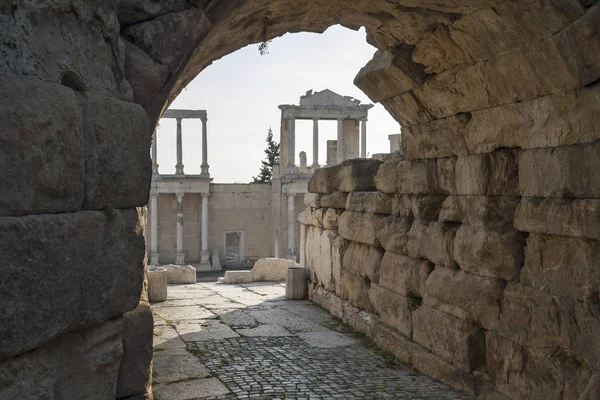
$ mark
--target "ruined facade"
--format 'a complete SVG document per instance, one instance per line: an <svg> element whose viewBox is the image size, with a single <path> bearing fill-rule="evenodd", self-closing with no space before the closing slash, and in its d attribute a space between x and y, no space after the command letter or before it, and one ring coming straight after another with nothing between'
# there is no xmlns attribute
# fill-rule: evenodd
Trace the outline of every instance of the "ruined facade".
<svg viewBox="0 0 600 400"><path fill-rule="evenodd" d="M351 251L374 260L368 271L343 263L341 296L358 309L377 312L384 323L397 329L374 339L410 362L418 369L486 399L594 399L599 397L598 300L598 247L600 219L600 119L600 6L595 0L480 0L317 0L281 1L45 0L35 1L5 0L0 5L0 243L4 261L0 291L0 397L26 399L81 399L148 398L153 318L145 304L143 277L146 261L140 208L148 203L152 169L150 159L151 133L164 108L209 63L250 43L297 31L320 32L337 22L350 28L366 26L367 40L380 50L357 77L356 84L375 102L381 102L403 126L405 162L390 161L364 173L375 185L354 185L354 164L335 180L324 179L317 192L354 192L378 190L393 196L395 206L387 218L383 208L334 203L333 209L346 209L338 219L338 232ZM401 282L403 278L382 278L384 260L400 267L420 263L411 293L385 282ZM401 219L389 234L407 238L406 249L389 250L374 233L373 223ZM376 300L388 295L398 306L385 311ZM476 303L461 290L465 287L481 301Z"/></svg>

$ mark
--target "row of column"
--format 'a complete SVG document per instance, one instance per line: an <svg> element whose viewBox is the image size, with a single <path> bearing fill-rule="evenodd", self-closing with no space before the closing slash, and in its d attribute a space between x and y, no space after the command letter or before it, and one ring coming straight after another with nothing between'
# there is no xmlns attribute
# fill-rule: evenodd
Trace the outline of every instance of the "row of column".
<svg viewBox="0 0 600 400"><path fill-rule="evenodd" d="M177 161L175 174L181 176L185 175L184 170L184 166L182 162L182 118L176 118L177 126L176 141ZM202 153L201 176L209 177L209 166L207 160L207 118L201 118L202 124ZM152 144L152 162L153 174L158 175L157 150L157 131L154 132Z"/></svg>
<svg viewBox="0 0 600 400"><path fill-rule="evenodd" d="M150 216L151 236L150 240L151 248L151 265L159 265L158 240L158 194L151 194L150 209ZM175 194L177 200L176 231L176 244L177 242L176 261L176 265L184 265L186 252L184 249L183 232L184 219L183 218L183 203L184 193ZM203 265L210 264L208 244L208 201L209 193L202 193L201 226L201 258L200 263Z"/></svg>
<svg viewBox="0 0 600 400"><path fill-rule="evenodd" d="M289 123L288 130L288 162L287 166L288 174L295 174L295 119L288 119ZM319 118L313 118L313 158L312 167L313 171L319 167L318 159L319 155L319 149L318 145L319 139L319 126L318 124ZM340 118L337 121L338 125L337 138L337 160L338 164L345 160L344 148L344 132L343 123L344 119ZM367 135L366 126L367 119L362 119L361 121L360 158L366 158L366 139Z"/></svg>

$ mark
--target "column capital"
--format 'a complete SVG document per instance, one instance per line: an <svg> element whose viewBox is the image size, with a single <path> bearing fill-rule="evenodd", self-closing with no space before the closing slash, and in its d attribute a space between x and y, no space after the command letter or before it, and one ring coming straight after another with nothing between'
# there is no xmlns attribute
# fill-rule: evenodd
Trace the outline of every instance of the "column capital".
<svg viewBox="0 0 600 400"><path fill-rule="evenodd" d="M210 193L208 192L204 192L200 194L202 195L200 196L205 197L210 197Z"/></svg>
<svg viewBox="0 0 600 400"><path fill-rule="evenodd" d="M176 121L179 126L182 122L182 118L178 118L180 117L176 118Z"/></svg>
<svg viewBox="0 0 600 400"><path fill-rule="evenodd" d="M176 193L175 196L176 196L178 201L181 201L185 195L185 193Z"/></svg>
<svg viewBox="0 0 600 400"><path fill-rule="evenodd" d="M207 121L207 117L202 117L200 118L203 123L206 123Z"/></svg>

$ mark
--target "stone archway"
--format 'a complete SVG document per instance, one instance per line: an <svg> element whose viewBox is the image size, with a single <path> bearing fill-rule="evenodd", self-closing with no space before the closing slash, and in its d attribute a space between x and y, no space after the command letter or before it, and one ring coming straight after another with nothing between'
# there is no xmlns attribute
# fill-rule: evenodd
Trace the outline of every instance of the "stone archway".
<svg viewBox="0 0 600 400"><path fill-rule="evenodd" d="M34 386L65 399L74 391L85 398L110 398L122 357L121 342L130 352L134 335L148 335L148 330L130 328L147 320L143 307L122 319L121 315L136 307L142 287L144 262L143 230L135 209L147 202L151 170L148 150L152 128L166 106L196 74L215 60L246 45L296 31L322 31L332 24L367 28L368 40L380 50L358 75L355 83L374 101L381 102L403 126L406 161L384 163L379 170L376 189L391 195L450 198L445 221L425 203L412 207L412 219L422 221L415 257L432 261L441 268L429 285L451 285L452 291L433 290L419 317L453 340L444 341L434 332L423 332L418 344L432 351L439 363L424 362L420 370L456 383L480 395L537 398L563 393L563 397L596 393L599 349L595 346L598 275L592 263L598 258L600 178L595 172L600 165L600 86L600 6L593 0L502 1L440 0L275 1L125 0L92 4L83 0L6 1L0 7L0 245L5 257L4 279L0 280L0 370L7 371L7 396L36 397ZM478 303L458 295L465 292L461 280L470 282ZM497 328L497 319L479 318L477 312L502 314L503 329ZM472 341L485 348L485 356L470 354ZM90 358L99 347L105 349L102 364ZM118 387L122 398L140 389ZM365 218L358 222L366 227L375 222ZM478 305L481 301L490 306L483 312ZM555 275L545 272L559 264ZM463 334L472 327L477 335Z"/></svg>

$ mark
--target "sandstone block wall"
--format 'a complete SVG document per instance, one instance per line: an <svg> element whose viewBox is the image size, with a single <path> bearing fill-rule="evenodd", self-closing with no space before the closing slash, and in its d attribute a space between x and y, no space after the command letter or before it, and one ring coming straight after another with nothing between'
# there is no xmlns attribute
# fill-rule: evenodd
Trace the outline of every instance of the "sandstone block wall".
<svg viewBox="0 0 600 400"><path fill-rule="evenodd" d="M600 328L598 257L600 253L600 237L596 231L600 205L586 179L588 169L580 167L595 151L595 168L600 167L600 154L596 143L540 149L501 149L490 153L419 159L403 160L377 161L353 160L317 171L310 185L315 197L300 220L307 228L305 255L311 278L310 297L416 369L483 399L594 399L600 392L600 347L595 337ZM572 154L573 163L553 171L556 179L539 172L560 164L565 154ZM563 198L566 192L589 198ZM342 180L345 188L357 188L348 193L340 188ZM575 168L571 175L563 169Z"/></svg>

